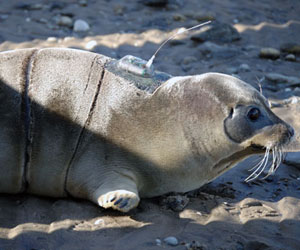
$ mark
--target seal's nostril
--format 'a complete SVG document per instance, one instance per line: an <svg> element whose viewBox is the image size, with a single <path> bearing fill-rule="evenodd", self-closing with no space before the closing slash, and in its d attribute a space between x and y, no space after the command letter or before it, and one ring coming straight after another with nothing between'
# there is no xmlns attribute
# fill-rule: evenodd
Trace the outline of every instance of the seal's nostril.
<svg viewBox="0 0 300 250"><path fill-rule="evenodd" d="M291 138L292 137L294 136L294 129L291 127L289 127L288 132Z"/></svg>

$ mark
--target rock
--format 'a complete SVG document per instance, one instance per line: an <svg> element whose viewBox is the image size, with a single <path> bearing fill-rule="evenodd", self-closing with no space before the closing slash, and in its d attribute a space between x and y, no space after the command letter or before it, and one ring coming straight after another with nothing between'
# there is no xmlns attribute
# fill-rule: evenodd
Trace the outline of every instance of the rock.
<svg viewBox="0 0 300 250"><path fill-rule="evenodd" d="M210 20L215 20L215 17L213 13L207 12L201 12L203 13L196 11L198 12L192 11L190 12L186 12L184 15L188 18L190 18L196 20L198 22L204 22Z"/></svg>
<svg viewBox="0 0 300 250"><path fill-rule="evenodd" d="M39 10L43 8L44 6L42 4L38 3L33 4L23 3L18 3L15 7L16 9L29 10Z"/></svg>
<svg viewBox="0 0 300 250"><path fill-rule="evenodd" d="M237 74L239 70L238 69L237 67L230 67L227 69L227 73L230 74Z"/></svg>
<svg viewBox="0 0 300 250"><path fill-rule="evenodd" d="M148 6L155 7L162 7L167 5L168 4L168 0L140 0L141 3Z"/></svg>
<svg viewBox="0 0 300 250"><path fill-rule="evenodd" d="M175 21L179 21L182 22L186 20L186 17L183 15L176 13L178 14L174 14L173 16L173 20Z"/></svg>
<svg viewBox="0 0 300 250"><path fill-rule="evenodd" d="M160 239L156 239L155 241L157 246L161 246L162 243Z"/></svg>
<svg viewBox="0 0 300 250"><path fill-rule="evenodd" d="M183 59L182 64L188 65L186 64L190 64L198 61L196 57L192 56L187 56Z"/></svg>
<svg viewBox="0 0 300 250"><path fill-rule="evenodd" d="M281 74L275 73L269 73L265 75L267 80L268 80L275 83L287 83L291 85L295 85L300 84L300 78L291 76L286 76Z"/></svg>
<svg viewBox="0 0 300 250"><path fill-rule="evenodd" d="M125 10L126 10L126 7L122 5L118 4L116 5L115 5L113 9L115 14L118 15L122 16L123 15Z"/></svg>
<svg viewBox="0 0 300 250"><path fill-rule="evenodd" d="M294 166L295 167L299 169L300 171L300 156L299 152L294 152L296 153L288 153L285 158L283 162L288 165Z"/></svg>
<svg viewBox="0 0 300 250"><path fill-rule="evenodd" d="M242 64L239 66L239 70L243 72L249 72L250 70L250 66L247 64Z"/></svg>
<svg viewBox="0 0 300 250"><path fill-rule="evenodd" d="M85 46L85 49L90 50L91 50L95 47L97 46L97 41L93 40L89 41Z"/></svg>
<svg viewBox="0 0 300 250"><path fill-rule="evenodd" d="M250 202L245 202L242 206L242 208L255 207L259 207L264 205L259 201L248 201Z"/></svg>
<svg viewBox="0 0 300 250"><path fill-rule="evenodd" d="M81 6L86 7L88 4L87 0L79 0L78 4Z"/></svg>
<svg viewBox="0 0 300 250"><path fill-rule="evenodd" d="M281 51L287 53L296 54L300 54L300 44L294 43L284 43L286 44L282 44L280 48Z"/></svg>
<svg viewBox="0 0 300 250"><path fill-rule="evenodd" d="M90 28L89 24L86 21L79 19L75 21L73 29L76 32L85 32L89 30Z"/></svg>
<svg viewBox="0 0 300 250"><path fill-rule="evenodd" d="M239 32L232 26L228 24L224 23L216 22L214 22L210 24L202 27L197 33L191 37L191 40L198 42L212 41L214 42L225 43L229 43L241 39Z"/></svg>
<svg viewBox="0 0 300 250"><path fill-rule="evenodd" d="M170 236L164 239L164 241L165 243L171 246L177 246L179 243L177 239L178 238L172 237L174 236Z"/></svg>
<svg viewBox="0 0 300 250"><path fill-rule="evenodd" d="M186 249L189 250L203 250L207 249L207 247L201 244L197 241L193 241L190 243L185 244Z"/></svg>
<svg viewBox="0 0 300 250"><path fill-rule="evenodd" d="M189 201L189 199L187 196L179 195L171 195L166 197L161 201L161 205L167 208L167 209L171 209L178 212L183 211L183 210L187 205Z"/></svg>
<svg viewBox="0 0 300 250"><path fill-rule="evenodd" d="M49 7L50 11L52 11L56 9L63 9L66 5L66 3L58 1L55 1L51 3Z"/></svg>
<svg viewBox="0 0 300 250"><path fill-rule="evenodd" d="M205 42L199 46L199 50L202 55L209 59L210 58L212 57L220 59L229 59L236 56L240 55L240 50L235 48L231 48L227 46L221 46L211 42Z"/></svg>
<svg viewBox="0 0 300 250"><path fill-rule="evenodd" d="M57 42L57 38L55 37L48 37L47 40L47 42Z"/></svg>
<svg viewBox="0 0 300 250"><path fill-rule="evenodd" d="M285 60L290 61L296 61L296 58L294 54L289 54L285 56Z"/></svg>
<svg viewBox="0 0 300 250"><path fill-rule="evenodd" d="M73 26L73 22L72 18L71 18L68 16L60 16L56 18L56 24L60 26L63 26L71 28Z"/></svg>
<svg viewBox="0 0 300 250"><path fill-rule="evenodd" d="M271 250L272 248L266 244L262 242L256 241L249 241L251 242L247 242L245 246L244 250Z"/></svg>
<svg viewBox="0 0 300 250"><path fill-rule="evenodd" d="M259 57L264 58L270 59L274 60L279 58L280 56L280 51L276 49L272 48L263 48L260 50Z"/></svg>

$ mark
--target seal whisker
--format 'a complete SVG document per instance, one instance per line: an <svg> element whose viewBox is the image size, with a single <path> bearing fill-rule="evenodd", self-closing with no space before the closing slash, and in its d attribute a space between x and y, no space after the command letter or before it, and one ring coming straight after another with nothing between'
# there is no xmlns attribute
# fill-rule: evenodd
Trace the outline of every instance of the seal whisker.
<svg viewBox="0 0 300 250"><path fill-rule="evenodd" d="M253 173L248 176L245 180L247 182L249 182L255 179L262 173L266 166L268 162L269 157L270 147L267 147L266 150L265 154L262 160L259 165ZM259 171L260 171L258 175L257 172Z"/></svg>
<svg viewBox="0 0 300 250"><path fill-rule="evenodd" d="M253 167L250 169L248 169L249 172L253 171L257 166L259 166L264 159L264 157L260 158L262 159L257 160L257 159L252 162L258 161L259 162L255 163L254 167Z"/></svg>

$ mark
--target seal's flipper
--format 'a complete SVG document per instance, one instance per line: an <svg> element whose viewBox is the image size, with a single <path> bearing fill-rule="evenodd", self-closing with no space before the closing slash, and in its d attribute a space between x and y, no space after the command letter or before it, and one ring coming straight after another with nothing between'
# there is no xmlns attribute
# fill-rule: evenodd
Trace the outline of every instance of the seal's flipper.
<svg viewBox="0 0 300 250"><path fill-rule="evenodd" d="M94 193L92 198L94 202L104 208L112 208L119 211L123 212L127 212L132 209L136 207L139 203L140 199L138 193L137 186L133 179L122 174L114 176L110 176Z"/></svg>
<svg viewBox="0 0 300 250"><path fill-rule="evenodd" d="M122 212L127 212L132 209L136 207L139 203L140 199L137 193L125 190L116 190L104 194L99 197L98 199L98 203L101 207L106 208L112 208L116 210L118 210Z"/></svg>

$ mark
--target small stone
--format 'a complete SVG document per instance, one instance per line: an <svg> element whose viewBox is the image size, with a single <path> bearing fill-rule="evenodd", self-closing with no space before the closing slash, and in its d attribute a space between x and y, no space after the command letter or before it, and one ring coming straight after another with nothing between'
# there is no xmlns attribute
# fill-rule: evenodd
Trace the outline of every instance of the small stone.
<svg viewBox="0 0 300 250"><path fill-rule="evenodd" d="M97 47L97 41L93 40L90 41L85 45L85 49L90 50L92 50L96 45Z"/></svg>
<svg viewBox="0 0 300 250"><path fill-rule="evenodd" d="M41 18L37 20L37 22L45 24L47 24L48 20L45 18Z"/></svg>
<svg viewBox="0 0 300 250"><path fill-rule="evenodd" d="M0 15L0 19L3 20L5 20L10 16L6 14L2 14L4 15Z"/></svg>
<svg viewBox="0 0 300 250"><path fill-rule="evenodd" d="M162 243L160 239L156 239L155 241L157 246L161 246Z"/></svg>
<svg viewBox="0 0 300 250"><path fill-rule="evenodd" d="M105 224L105 223L103 219L97 219L94 223L94 225L101 225L99 224L103 225Z"/></svg>
<svg viewBox="0 0 300 250"><path fill-rule="evenodd" d="M238 68L236 67L230 67L227 69L227 73L230 74L238 74Z"/></svg>
<svg viewBox="0 0 300 250"><path fill-rule="evenodd" d="M189 198L187 196L181 195L170 195L166 197L161 201L162 205L168 209L173 209L171 210L176 211L178 212L183 211L185 207L186 207L189 202Z"/></svg>
<svg viewBox="0 0 300 250"><path fill-rule="evenodd" d="M113 9L115 14L120 16L124 15L124 13L126 9L126 7L122 5L118 4L116 5L115 5Z"/></svg>
<svg viewBox="0 0 300 250"><path fill-rule="evenodd" d="M173 16L173 20L176 21L184 22L186 19L187 18L183 15L176 13L178 14L174 14Z"/></svg>
<svg viewBox="0 0 300 250"><path fill-rule="evenodd" d="M87 0L79 0L78 4L81 6L86 7L88 4Z"/></svg>
<svg viewBox="0 0 300 250"><path fill-rule="evenodd" d="M68 16L59 16L56 21L57 25L62 26L63 26L71 28L73 26L73 22L72 18L71 18Z"/></svg>
<svg viewBox="0 0 300 250"><path fill-rule="evenodd" d="M30 6L30 10L39 10L43 8L43 5L39 3L35 3L37 4L31 4Z"/></svg>
<svg viewBox="0 0 300 250"><path fill-rule="evenodd" d="M189 250L205 250L206 248L206 246L199 244L201 243L197 241L193 241L190 243L185 244L186 249Z"/></svg>
<svg viewBox="0 0 300 250"><path fill-rule="evenodd" d="M291 76L286 76L281 74L275 73L270 73L266 74L266 79L272 82L277 83L287 83L293 85L299 84L300 82L300 78Z"/></svg>
<svg viewBox="0 0 300 250"><path fill-rule="evenodd" d="M167 5L168 4L168 0L141 0L141 4L142 3L145 5L153 7L162 7Z"/></svg>
<svg viewBox="0 0 300 250"><path fill-rule="evenodd" d="M164 241L165 243L171 246L177 246L179 243L177 239L178 238L172 237L174 236L170 236L164 239Z"/></svg>
<svg viewBox="0 0 300 250"><path fill-rule="evenodd" d="M187 56L183 59L182 63L186 65L189 64L196 62L197 62L197 58L193 56Z"/></svg>
<svg viewBox="0 0 300 250"><path fill-rule="evenodd" d="M274 48L262 48L260 51L259 55L261 58L265 58L274 60L279 58L280 56L280 51Z"/></svg>
<svg viewBox="0 0 300 250"><path fill-rule="evenodd" d="M264 205L259 201L250 201L248 202L244 204L243 203L243 208L249 207L253 207L256 206L254 207L258 206L259 207Z"/></svg>
<svg viewBox="0 0 300 250"><path fill-rule="evenodd" d="M86 21L79 19L75 21L73 30L76 32L85 32L89 30L90 28L89 24Z"/></svg>
<svg viewBox="0 0 300 250"><path fill-rule="evenodd" d="M191 40L198 42L213 41L213 42L226 43L230 43L237 40L241 39L241 37L239 33L232 25L215 21L208 25L206 25L199 29L200 30L196 32L196 34L191 37Z"/></svg>
<svg viewBox="0 0 300 250"><path fill-rule="evenodd" d="M63 9L66 5L66 3L58 1L55 1L51 3L49 7L50 11L57 9Z"/></svg>
<svg viewBox="0 0 300 250"><path fill-rule="evenodd" d="M280 49L282 52L294 54L300 54L300 44L292 43L288 43L281 45Z"/></svg>
<svg viewBox="0 0 300 250"><path fill-rule="evenodd" d="M250 70L250 66L247 64L241 64L239 67L240 71L245 72L249 72Z"/></svg>
<svg viewBox="0 0 300 250"><path fill-rule="evenodd" d="M34 4L22 3L18 3L15 7L16 9L29 10L39 10L43 8L43 5L39 3Z"/></svg>
<svg viewBox="0 0 300 250"><path fill-rule="evenodd" d="M284 161L285 164L296 167L296 168L300 169L300 156L299 152L294 152L296 153L288 153L285 158Z"/></svg>
<svg viewBox="0 0 300 250"><path fill-rule="evenodd" d="M48 37L47 40L49 42L57 42L57 38L55 37Z"/></svg>
<svg viewBox="0 0 300 250"><path fill-rule="evenodd" d="M296 61L296 58L294 54L289 54L285 56L285 60L290 61Z"/></svg>

